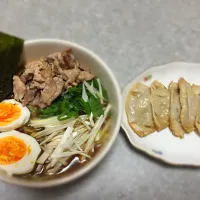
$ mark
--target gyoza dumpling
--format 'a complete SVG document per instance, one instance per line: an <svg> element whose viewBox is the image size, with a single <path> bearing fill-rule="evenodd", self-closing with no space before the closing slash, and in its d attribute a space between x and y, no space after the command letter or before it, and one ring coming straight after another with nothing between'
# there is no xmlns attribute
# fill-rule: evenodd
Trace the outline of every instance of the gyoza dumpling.
<svg viewBox="0 0 200 200"><path fill-rule="evenodd" d="M195 125L198 130L199 134L200 132L200 86L198 85L193 84L192 87L193 92L195 93L197 97L198 107L196 115Z"/></svg>
<svg viewBox="0 0 200 200"><path fill-rule="evenodd" d="M182 78L179 81L180 96L181 108L181 113L180 117L182 126L187 133L192 132L195 128L195 123L196 113L198 106L197 98L193 91L192 90L190 83L189 83Z"/></svg>
<svg viewBox="0 0 200 200"><path fill-rule="evenodd" d="M170 128L173 134L178 137L183 138L184 136L185 131L184 130L182 127L180 119L181 107L180 103L180 99L179 88L178 83L172 82L171 82L169 86L170 96Z"/></svg>
<svg viewBox="0 0 200 200"><path fill-rule="evenodd" d="M154 81L151 86L151 99L153 115L154 122L157 130L160 131L163 129L164 129L169 126L169 110L170 98L170 94L168 90L164 85L157 81Z"/></svg>
<svg viewBox="0 0 200 200"><path fill-rule="evenodd" d="M150 88L140 83L136 83L132 88L126 100L126 112L129 124L134 131L134 132L138 134L138 136L143 137L155 131L155 127L152 115L152 109L150 99Z"/></svg>

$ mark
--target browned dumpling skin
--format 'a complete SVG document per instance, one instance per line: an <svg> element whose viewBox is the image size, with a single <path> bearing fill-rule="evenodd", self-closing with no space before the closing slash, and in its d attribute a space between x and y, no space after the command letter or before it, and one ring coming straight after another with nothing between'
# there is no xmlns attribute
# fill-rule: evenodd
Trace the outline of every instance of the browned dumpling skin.
<svg viewBox="0 0 200 200"><path fill-rule="evenodd" d="M195 129L195 125L196 113L198 106L197 98L192 89L191 84L186 81L182 78L179 81L180 97L181 109L181 113L180 117L182 126L187 133L191 132Z"/></svg>
<svg viewBox="0 0 200 200"><path fill-rule="evenodd" d="M143 137L155 131L155 127L152 114L152 109L150 99L150 88L140 83L136 83L132 88L127 97L126 102L126 112L128 120L128 122L130 126L138 136Z"/></svg>
<svg viewBox="0 0 200 200"><path fill-rule="evenodd" d="M168 89L169 89L170 93L170 115L169 113L170 119L170 129L175 136L182 138L184 137L184 134L185 132L181 124L180 117L181 109L180 100L180 96L178 83L172 82L171 82Z"/></svg>
<svg viewBox="0 0 200 200"><path fill-rule="evenodd" d="M195 123L195 125L199 133L200 133L200 86L198 85L193 84L192 87L193 92L194 92L197 97L197 101L198 105L196 116Z"/></svg>
<svg viewBox="0 0 200 200"><path fill-rule="evenodd" d="M169 126L169 112L170 98L170 94L168 90L164 85L157 81L154 81L151 86L151 98L153 117L154 121L157 131L161 131L162 130Z"/></svg>

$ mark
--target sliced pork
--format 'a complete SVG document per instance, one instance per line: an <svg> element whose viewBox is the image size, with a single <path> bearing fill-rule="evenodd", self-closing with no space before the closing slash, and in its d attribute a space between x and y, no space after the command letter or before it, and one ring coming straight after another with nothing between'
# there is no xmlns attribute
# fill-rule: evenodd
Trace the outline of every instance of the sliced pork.
<svg viewBox="0 0 200 200"><path fill-rule="evenodd" d="M92 80L95 76L91 73L89 69L79 63L75 58L70 49L62 53L57 52L40 59L40 60L27 63L24 70L20 76L13 76L13 90L15 99L22 102L24 106L30 104L43 108L49 105L65 90L73 86L75 86L79 83L85 80Z"/></svg>

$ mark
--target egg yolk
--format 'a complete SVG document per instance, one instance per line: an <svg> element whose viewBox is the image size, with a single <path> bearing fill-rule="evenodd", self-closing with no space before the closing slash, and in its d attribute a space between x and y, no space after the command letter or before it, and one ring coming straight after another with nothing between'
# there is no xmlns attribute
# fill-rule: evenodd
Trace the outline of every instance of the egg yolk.
<svg viewBox="0 0 200 200"><path fill-rule="evenodd" d="M0 165L6 165L15 163L25 156L25 155L27 151L27 147L23 140L20 139L16 137L12 136L8 136L6 137L0 138Z"/></svg>
<svg viewBox="0 0 200 200"><path fill-rule="evenodd" d="M6 103L2 102L1 104L0 102L0 126L5 126L10 124L14 121L19 118L21 114L21 110L19 106L15 104L10 103Z"/></svg>

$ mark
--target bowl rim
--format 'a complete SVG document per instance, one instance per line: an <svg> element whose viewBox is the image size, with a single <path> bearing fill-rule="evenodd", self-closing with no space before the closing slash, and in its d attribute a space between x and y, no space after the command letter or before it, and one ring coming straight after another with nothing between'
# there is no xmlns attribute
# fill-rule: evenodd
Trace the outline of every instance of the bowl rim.
<svg viewBox="0 0 200 200"><path fill-rule="evenodd" d="M98 156L94 157L91 161L91 162L81 168L74 173L71 174L65 177L65 176L56 179L52 179L43 181L30 181L26 179L12 179L8 176L2 177L4 176L0 176L0 180L5 182L7 183L14 184L18 186L20 186L32 188L46 188L58 186L60 185L69 183L75 180L76 180L89 172L97 166L103 159L108 153L108 152L111 148L119 132L121 122L122 112L122 102L121 91L118 83L113 73L106 63L98 56L90 50L76 43L65 40L49 38L44 38L46 39L38 38L40 39L37 39L25 40L24 43L25 48L28 45L40 43L55 43L64 45L73 47L80 50L85 52L102 66L109 75L109 77L113 83L116 93L118 104L118 114L112 136L102 150L102 151L99 152Z"/></svg>

